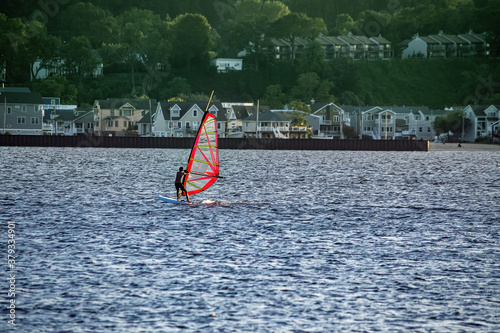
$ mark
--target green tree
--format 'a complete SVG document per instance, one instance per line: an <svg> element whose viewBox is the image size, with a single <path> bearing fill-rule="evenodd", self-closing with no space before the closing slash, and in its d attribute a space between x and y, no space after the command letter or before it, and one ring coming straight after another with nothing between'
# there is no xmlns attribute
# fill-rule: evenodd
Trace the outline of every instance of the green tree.
<svg viewBox="0 0 500 333"><path fill-rule="evenodd" d="M276 37L285 39L291 46L292 62L294 62L296 54L296 38L315 38L320 33L326 32L326 27L322 18L310 18L302 13L291 13L273 22L272 27L273 29L272 34Z"/></svg>
<svg viewBox="0 0 500 333"><path fill-rule="evenodd" d="M343 35L347 35L348 33L353 31L355 27L355 22L349 14L339 14L335 20L335 24L331 32L332 35L336 36Z"/></svg>
<svg viewBox="0 0 500 333"><path fill-rule="evenodd" d="M308 102L312 99L316 99L316 92L321 83L321 79L317 73L313 72L306 72L308 73L303 73L298 76L297 80L297 84L292 89L292 95L297 98L304 102Z"/></svg>
<svg viewBox="0 0 500 333"><path fill-rule="evenodd" d="M281 109L286 102L288 98L288 96L287 95L283 93L281 85L270 85L266 88L266 92L264 96L263 102L264 103L262 104L269 105L271 109Z"/></svg>
<svg viewBox="0 0 500 333"><path fill-rule="evenodd" d="M461 131L469 126L470 126L470 120L463 117L463 110L455 110L445 115L437 117L434 122L434 129L437 135L444 133L452 132L455 135L461 137L463 132Z"/></svg>
<svg viewBox="0 0 500 333"><path fill-rule="evenodd" d="M290 108L294 111L291 116L290 121L291 119L291 125L294 126L308 126L308 121L305 117L305 115L309 115L311 112L311 108L305 103L301 101L291 101L290 104Z"/></svg>
<svg viewBox="0 0 500 333"><path fill-rule="evenodd" d="M35 78L41 69L55 66L57 63L57 57L61 43L60 39L49 34L46 27L40 22L36 20L31 20L23 24L21 30L17 32L22 36L14 47L15 49L15 56L21 61L28 65L31 78ZM36 68L35 65L38 61L40 67Z"/></svg>
<svg viewBox="0 0 500 333"><path fill-rule="evenodd" d="M20 82L29 80L29 72L25 72L28 65L23 56L23 52L29 40L24 34L24 26L20 18L9 18L0 12L0 45L3 45L0 49L0 66L6 65L7 78L8 82Z"/></svg>
<svg viewBox="0 0 500 333"><path fill-rule="evenodd" d="M250 53L255 52L260 52L263 42L262 35L268 35L271 23L284 16L290 13L288 7L281 2L277 1L251 0L243 0L236 3L234 12L234 16L230 21L230 31L232 46L235 51L245 50Z"/></svg>
<svg viewBox="0 0 500 333"><path fill-rule="evenodd" d="M79 2L68 7L61 11L60 15L56 16L59 21L58 27L60 27L59 33L63 40L68 41L73 37L84 36L88 38L93 48L97 49L101 47L103 43L109 43L113 41L115 37L114 35L118 29L115 17L108 11L89 2Z"/></svg>
<svg viewBox="0 0 500 333"><path fill-rule="evenodd" d="M89 40L84 36L77 37L74 37L66 44L62 47L61 54L63 62L63 66L68 77L76 81L81 86L83 78L91 76L101 62L94 53Z"/></svg>
<svg viewBox="0 0 500 333"><path fill-rule="evenodd" d="M212 32L212 29L206 18L202 15L198 14L182 14L175 18L170 24L170 30L172 34L174 56L178 63L184 63L189 72L193 60L198 59L202 59L215 47L215 43Z"/></svg>
<svg viewBox="0 0 500 333"><path fill-rule="evenodd" d="M34 83L34 90L38 92L43 96L55 96L61 98L61 103L66 104L77 104L77 88L67 80L67 78L59 76L51 76L47 78Z"/></svg>
<svg viewBox="0 0 500 333"><path fill-rule="evenodd" d="M300 62L299 71L304 73L307 72L314 72L320 75L322 74L324 67L325 53L322 46L318 42L314 41L309 42L306 48L304 58Z"/></svg>
<svg viewBox="0 0 500 333"><path fill-rule="evenodd" d="M164 75L157 70L158 64L162 64L167 71L169 67L169 58L171 51L171 42L165 37L168 35L166 22L161 20L160 16L148 10L133 8L129 11L124 12L117 17L118 26L119 28L116 33L116 41L113 43L105 44L101 50L101 54L107 62L119 62L128 64L130 71L132 90L131 95L147 95L154 85L162 81ZM137 92L136 78L138 71L145 71L148 73L141 85L142 90L141 94Z"/></svg>

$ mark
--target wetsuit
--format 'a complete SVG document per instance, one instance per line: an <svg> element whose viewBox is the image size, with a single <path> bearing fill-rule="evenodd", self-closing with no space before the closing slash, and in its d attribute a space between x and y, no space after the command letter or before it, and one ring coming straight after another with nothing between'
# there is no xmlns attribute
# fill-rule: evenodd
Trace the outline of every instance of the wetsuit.
<svg viewBox="0 0 500 333"><path fill-rule="evenodd" d="M175 182L176 192L179 193L179 190L183 191L181 192L182 194L186 193L187 196L187 192L184 186L184 178L186 174L184 171L178 171L176 177ZM180 197L179 194L178 195L178 197Z"/></svg>

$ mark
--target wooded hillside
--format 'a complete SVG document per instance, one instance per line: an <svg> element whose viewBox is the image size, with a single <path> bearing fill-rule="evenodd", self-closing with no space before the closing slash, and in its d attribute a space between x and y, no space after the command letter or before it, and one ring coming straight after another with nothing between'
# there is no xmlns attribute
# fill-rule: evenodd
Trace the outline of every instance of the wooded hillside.
<svg viewBox="0 0 500 333"><path fill-rule="evenodd" d="M0 63L6 66L6 84L29 86L47 96L61 96L64 103L90 104L96 99L111 97L149 97L161 100L175 97L199 99L215 88L218 99L228 101L261 101L277 108L294 101L308 103L313 99L319 102L333 101L340 104L427 105L434 108L472 103L500 103L500 67L496 59L480 58L446 60L400 59L399 43L415 34L436 34L440 29L450 34L464 33L471 29L478 33L484 32L492 50L498 50L500 30L497 18L500 14L500 2L496 0L291 0L275 1L253 0L152 0L140 3L132 0L97 0L89 1L45 0L6 0L0 6L0 44L9 46L0 49ZM396 55L392 61L358 61L336 60L326 62L312 45L305 58L292 62L276 61L262 52L265 42L262 35L289 39L295 36L312 36L319 32L331 35L354 34L370 36L381 35L391 41ZM219 75L210 64L210 59L217 57L234 57L243 49L248 50L243 70ZM46 79L31 81L29 77L36 76L35 60L50 68L64 63L63 76L54 75ZM91 74L98 63L104 63L104 76L94 78Z"/></svg>

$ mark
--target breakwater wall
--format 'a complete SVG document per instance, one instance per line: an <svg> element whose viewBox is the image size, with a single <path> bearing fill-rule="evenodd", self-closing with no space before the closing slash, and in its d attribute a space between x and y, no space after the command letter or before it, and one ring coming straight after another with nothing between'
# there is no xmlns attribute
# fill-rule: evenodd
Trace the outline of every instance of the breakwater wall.
<svg viewBox="0 0 500 333"><path fill-rule="evenodd" d="M321 139L266 139L244 138L219 138L219 149L251 149L274 150L355 150L378 151L429 151L429 141L417 140L367 140L349 139L343 140ZM193 138L150 137L130 137L84 136L41 136L19 135L0 135L0 146L27 146L50 147L71 147L122 148L191 148L193 144Z"/></svg>

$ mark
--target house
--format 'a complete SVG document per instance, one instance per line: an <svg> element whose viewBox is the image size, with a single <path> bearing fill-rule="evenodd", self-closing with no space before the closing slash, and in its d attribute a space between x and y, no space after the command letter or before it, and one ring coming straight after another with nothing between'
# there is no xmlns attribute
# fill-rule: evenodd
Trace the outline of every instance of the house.
<svg viewBox="0 0 500 333"><path fill-rule="evenodd" d="M289 120L275 112L268 112L253 114L242 120L243 137L264 138L290 138L290 120Z"/></svg>
<svg viewBox="0 0 500 333"><path fill-rule="evenodd" d="M325 54L325 60L330 60L338 58L350 58L354 60L362 60L360 59L373 60L388 59L393 58L393 52L391 43L380 35L376 37L356 36L349 32L346 36L326 36L320 33L314 40L322 46ZM275 59L282 60L288 60L292 59L292 46L289 41L277 38L269 38L270 47L267 50L268 53L273 55ZM301 58L307 46L313 40L304 38L296 38L295 39L295 58Z"/></svg>
<svg viewBox="0 0 500 333"><path fill-rule="evenodd" d="M342 108L333 103L316 103L311 106L311 114L305 117L309 122L312 128L313 136L321 138L325 137L338 138L343 138L343 126L345 123L345 113Z"/></svg>
<svg viewBox="0 0 500 333"><path fill-rule="evenodd" d="M137 128L139 137L140 136L153 136L153 130L154 118L156 114L156 110L154 110L150 112L147 112L143 118L137 123L138 128ZM158 105L161 103L157 103L157 107L158 109Z"/></svg>
<svg viewBox="0 0 500 333"><path fill-rule="evenodd" d="M431 110L425 106L369 106L365 107L349 106L341 106L346 113L352 113L351 122L358 135L363 135L368 136L374 139L414 139L433 140L435 136L433 125L435 118L443 113L439 111Z"/></svg>
<svg viewBox="0 0 500 333"><path fill-rule="evenodd" d="M212 59L211 64L216 67L218 72L221 73L227 72L233 70L242 70L242 65L243 59L225 58Z"/></svg>
<svg viewBox="0 0 500 333"><path fill-rule="evenodd" d="M500 120L492 124L492 136L491 138L493 143L500 143Z"/></svg>
<svg viewBox="0 0 500 333"><path fill-rule="evenodd" d="M227 131L226 136L232 138L243 137L243 130L242 132L243 125L242 121L252 115L257 113L257 107L252 104L254 103L228 103L227 114ZM269 112L270 110L268 106L259 106L259 113Z"/></svg>
<svg viewBox="0 0 500 333"><path fill-rule="evenodd" d="M206 106L201 107L205 102L196 103L194 102L159 102L153 117L152 133L154 136L169 137L194 137L198 131ZM216 116L217 123L218 137L224 137L226 129L226 111L220 102L210 103L207 111Z"/></svg>
<svg viewBox="0 0 500 333"><path fill-rule="evenodd" d="M94 119L94 115L92 107L80 108L75 108L71 109L66 109L62 108L60 109L54 108L45 110L44 119L44 125L48 125L44 128L50 129L50 133L54 135L65 135L69 136L81 134L93 134Z"/></svg>
<svg viewBox="0 0 500 333"><path fill-rule="evenodd" d="M40 94L31 92L29 88L12 88L0 88L0 129L1 133L9 133L15 135L41 135L43 127L43 102Z"/></svg>
<svg viewBox="0 0 500 333"><path fill-rule="evenodd" d="M464 108L464 117L468 119L470 122L469 126L464 129L464 141L469 142L473 142L477 139L483 137L488 137L492 135L493 131L493 124L497 123L500 119L500 106L490 105L469 105Z"/></svg>
<svg viewBox="0 0 500 333"><path fill-rule="evenodd" d="M404 48L402 55L403 59L414 57L433 58L451 58L477 56L489 56L489 45L481 35L476 34L471 31L465 34L453 35L446 34L442 31L439 31L439 33L434 35L424 36L415 35L412 39L401 44Z"/></svg>
<svg viewBox="0 0 500 333"><path fill-rule="evenodd" d="M97 135L111 135L115 136L134 135L138 132L138 123L146 114L152 110L156 109L157 101L153 99L140 99L118 98L109 98L105 100L96 100L93 105L94 119L94 133Z"/></svg>
<svg viewBox="0 0 500 333"><path fill-rule="evenodd" d="M422 140L434 140L437 134L434 128L434 122L437 117L444 116L450 112L450 109L443 110L439 110L431 109L425 106L415 106L411 107L407 107L411 110L404 116L405 125L407 125L407 129L402 131L401 136L404 139L408 138ZM399 136L398 132L396 135Z"/></svg>
<svg viewBox="0 0 500 333"><path fill-rule="evenodd" d="M36 76L34 76L30 72L30 76L32 81L38 79L44 79L52 75L62 76L66 75L66 71L64 69L64 61L60 60L56 62L52 65L48 67L42 67L41 62L37 60L33 65L33 70ZM95 77L103 75L103 64L101 63L95 68L92 74Z"/></svg>

